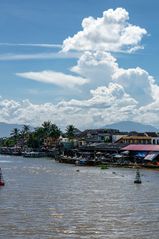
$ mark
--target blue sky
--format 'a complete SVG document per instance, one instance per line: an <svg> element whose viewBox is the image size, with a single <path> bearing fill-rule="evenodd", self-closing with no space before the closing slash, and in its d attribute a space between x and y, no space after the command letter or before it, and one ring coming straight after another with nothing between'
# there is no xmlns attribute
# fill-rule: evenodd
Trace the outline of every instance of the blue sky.
<svg viewBox="0 0 159 239"><path fill-rule="evenodd" d="M159 18L158 14L159 4L157 0L146 1L130 0L60 0L30 0L26 1L16 0L1 0L0 5L0 109L1 116L0 121L38 125L45 120L50 120L62 127L70 123L82 128L91 127L101 127L110 123L122 120L133 120L152 124L159 127L158 113L159 71L158 65L159 57ZM107 35L111 31L111 39L103 37L104 27ZM100 24L101 30L93 29L95 23ZM104 23L103 12L106 12L108 22ZM122 35L129 25L130 29L126 36ZM115 17L121 14L125 16L119 20ZM83 19L87 19L84 27L81 26ZM115 24L122 30L116 31ZM82 37L77 33L82 32Z"/></svg>

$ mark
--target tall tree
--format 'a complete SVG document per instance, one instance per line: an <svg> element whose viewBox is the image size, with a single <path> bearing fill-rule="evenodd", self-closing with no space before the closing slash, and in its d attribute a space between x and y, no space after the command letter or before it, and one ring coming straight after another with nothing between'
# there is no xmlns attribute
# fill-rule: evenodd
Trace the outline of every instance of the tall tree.
<svg viewBox="0 0 159 239"><path fill-rule="evenodd" d="M14 139L15 143L16 144L19 137L20 130L18 128L14 128L11 132L10 134L13 139Z"/></svg>
<svg viewBox="0 0 159 239"><path fill-rule="evenodd" d="M21 131L21 134L25 142L26 139L27 141L30 131L30 127L27 125L23 125L23 127Z"/></svg>
<svg viewBox="0 0 159 239"><path fill-rule="evenodd" d="M30 131L30 127L27 125L23 125L23 126L22 130L26 133L28 133Z"/></svg>
<svg viewBox="0 0 159 239"><path fill-rule="evenodd" d="M61 134L61 130L58 128L56 124L52 124L50 128L50 131L49 136L54 138L55 140L59 138Z"/></svg>
<svg viewBox="0 0 159 239"><path fill-rule="evenodd" d="M39 149L41 145L40 144L40 140L37 136L35 132L36 131L32 132L29 134L28 142L27 140L27 146L30 148L34 148L32 149L37 148Z"/></svg>
<svg viewBox="0 0 159 239"><path fill-rule="evenodd" d="M52 123L50 122L52 121L44 121L42 125L42 128L43 126L45 136L49 136L51 128Z"/></svg>
<svg viewBox="0 0 159 239"><path fill-rule="evenodd" d="M20 137L21 139L21 143L24 148L28 143L30 131L30 127L27 125L23 125L23 127L20 133L21 133Z"/></svg>
<svg viewBox="0 0 159 239"><path fill-rule="evenodd" d="M66 135L69 139L70 140L74 138L75 136L75 127L72 125L68 125L66 128Z"/></svg>
<svg viewBox="0 0 159 239"><path fill-rule="evenodd" d="M36 141L37 141L39 149L42 145L46 134L45 128L44 130L44 127L39 127L35 129L34 133L34 137L33 137L35 142Z"/></svg>

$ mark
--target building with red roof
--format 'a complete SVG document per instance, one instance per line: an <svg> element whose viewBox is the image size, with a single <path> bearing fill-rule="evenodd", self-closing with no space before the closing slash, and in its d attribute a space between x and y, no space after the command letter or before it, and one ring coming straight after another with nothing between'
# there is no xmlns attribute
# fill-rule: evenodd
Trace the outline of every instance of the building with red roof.
<svg viewBox="0 0 159 239"><path fill-rule="evenodd" d="M155 160L157 162L159 159L159 145L155 145L149 144L145 145L141 144L131 144L127 146L122 148L121 150L124 151L128 151L131 157L138 159L146 160L147 161L151 161Z"/></svg>

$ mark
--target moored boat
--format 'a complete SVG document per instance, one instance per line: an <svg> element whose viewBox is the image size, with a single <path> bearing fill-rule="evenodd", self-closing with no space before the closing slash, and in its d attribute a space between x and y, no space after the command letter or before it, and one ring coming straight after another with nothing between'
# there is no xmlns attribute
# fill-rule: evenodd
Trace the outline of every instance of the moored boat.
<svg viewBox="0 0 159 239"><path fill-rule="evenodd" d="M83 166L87 165L87 159L83 158L80 158L76 160L75 163L76 166Z"/></svg>
<svg viewBox="0 0 159 239"><path fill-rule="evenodd" d="M47 156L48 155L44 152L36 152L32 151L30 152L23 152L23 157L28 158L38 158Z"/></svg>

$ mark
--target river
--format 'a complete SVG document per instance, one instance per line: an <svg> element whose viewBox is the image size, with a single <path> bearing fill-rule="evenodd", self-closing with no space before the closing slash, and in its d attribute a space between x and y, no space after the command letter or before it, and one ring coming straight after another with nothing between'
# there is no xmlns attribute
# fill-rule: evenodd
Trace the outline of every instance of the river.
<svg viewBox="0 0 159 239"><path fill-rule="evenodd" d="M135 169L113 168L102 170L97 167L77 167L73 165L61 164L52 160L42 158L40 159L25 159L21 157L0 156L0 165L6 185L0 188L0 239L59 239L77 239L127 239L131 238L136 239L159 239L159 171L147 170L141 170L142 185L134 185Z"/></svg>

